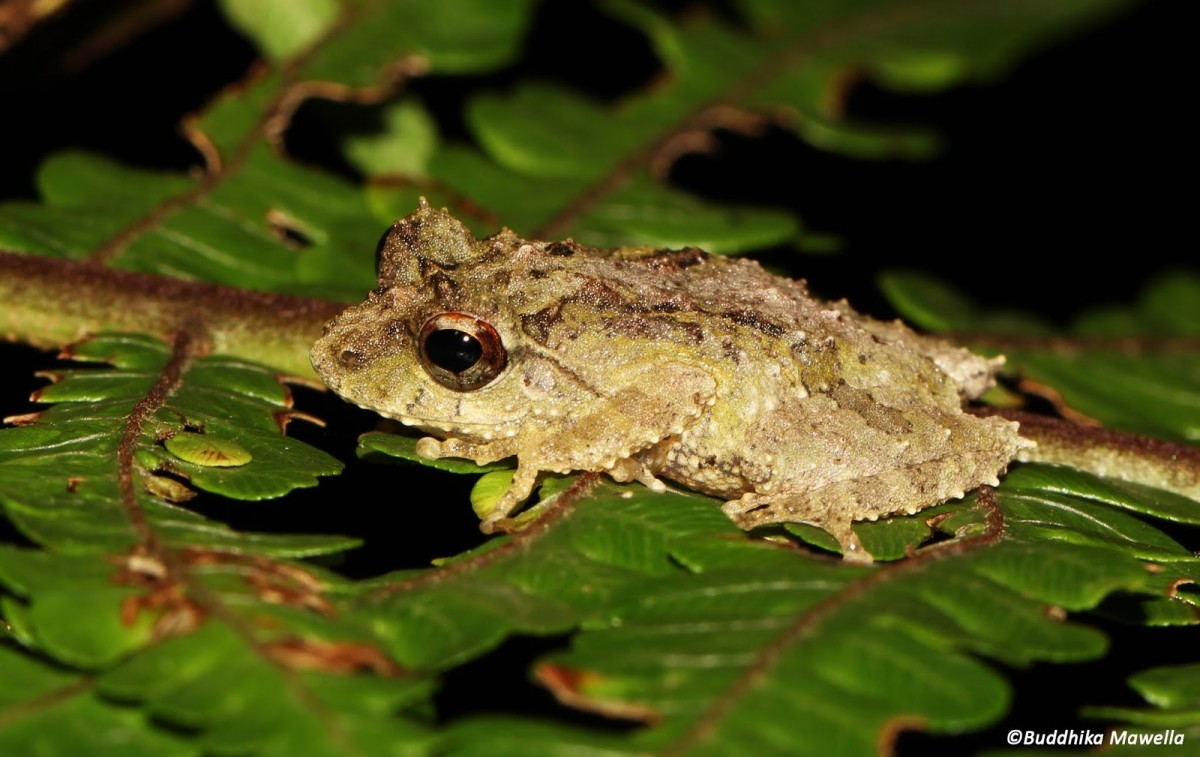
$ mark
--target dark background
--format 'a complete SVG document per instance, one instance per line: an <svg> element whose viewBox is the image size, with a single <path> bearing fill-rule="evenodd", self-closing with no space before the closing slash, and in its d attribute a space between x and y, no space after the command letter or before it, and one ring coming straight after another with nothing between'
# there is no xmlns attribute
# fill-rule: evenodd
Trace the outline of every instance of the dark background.
<svg viewBox="0 0 1200 757"><path fill-rule="evenodd" d="M848 296L860 308L884 317L891 313L873 284L878 270L901 267L933 271L982 304L1027 309L1063 322L1085 307L1133 301L1148 278L1194 259L1195 122L1186 106L1194 99L1193 60L1184 60L1194 32L1181 1L1157 0L1028 59L997 85L965 87L933 96L897 96L863 83L851 93L850 112L868 120L931 125L943 135L944 149L936 160L864 162L818 152L778 129L757 140L725 133L717 153L683 158L671 177L680 184L714 197L793 208L812 232L841 236L841 253L800 257L790 250L765 251L828 296ZM75 72L60 71L61 51L77 39L101 4L83 2L74 16L36 32L0 59L0 199L35 199L34 173L40 160L64 147L85 147L136 165L183 171L199 161L175 125L245 73L256 51L224 24L213 3L195 2L170 21ZM357 463L352 452L357 434L374 426L374 416L313 392L300 391L300 408L331 421L326 430L295 426L295 434L348 460L350 472L282 505L251 505L199 498L200 509L239 528L287 530L354 534L369 540L340 566L354 576L419 565L478 543L475 517L465 503L471 480L427 472L442 501L460 506L418 515L392 501L399 479L409 487L414 469ZM510 69L487 78L422 80L414 85L445 131L464 137L459 107L473 92L504 87L531 75L563 82L602 98L614 98L651 80L657 63L642 37L575 0L554 0L543 5L522 59ZM1018 687L1015 711L1004 723L952 748L1000 748L1006 728L1086 728L1074 713L1081 702L1137 703L1121 682L1125 675L1149 665L1179 661L1179 650L1194 647L1194 630L1128 630L1111 624L1115 654L1097 664L1007 671ZM478 675L521 683L532 658L564 640L517 640L449 675L439 706L446 718L483 706ZM288 145L298 158L351 174L335 153L325 119L337 108L303 107ZM0 396L0 414L30 411L20 398L42 382L31 374L52 364L52 358L22 346L0 346L7 388ZM513 710L554 708L545 692L531 686L510 691ZM907 735L902 744L916 754L949 742Z"/></svg>
<svg viewBox="0 0 1200 757"><path fill-rule="evenodd" d="M718 153L684 158L675 168L674 180L711 196L793 208L811 231L843 237L843 255L800 260L793 268L828 296L850 295L861 308L885 314L874 293L873 272L884 267L926 268L954 281L981 303L1030 308L1061 319L1085 306L1133 300L1146 278L1173 261L1190 260L1195 248L1190 193L1179 190L1193 180L1195 128L1184 89L1191 32L1183 1L1156 0L1031 57L996 85L963 87L932 96L896 96L864 83L850 94L850 114L870 121L930 125L942 134L945 146L937 160L865 162L818 152L778 129L759 140L725 133ZM5 114L0 120L0 198L34 197L33 172L45 155L67 146L86 147L138 165L183 170L198 160L175 126L241 75L255 58L255 50L225 24L212 2L192 2L180 16L71 75L58 71L56 47L69 44L99 4L84 2L66 22L35 33L0 60L0 91ZM602 98L615 98L651 80L657 63L643 37L576 0L544 2L523 56L512 68L491 77L421 80L413 88L432 108L444 130L463 136L458 107L472 92L504 87L527 76L558 80ZM329 108L303 107L288 144L299 157L344 172L318 114ZM679 1L659 3L668 8L689 6Z"/></svg>

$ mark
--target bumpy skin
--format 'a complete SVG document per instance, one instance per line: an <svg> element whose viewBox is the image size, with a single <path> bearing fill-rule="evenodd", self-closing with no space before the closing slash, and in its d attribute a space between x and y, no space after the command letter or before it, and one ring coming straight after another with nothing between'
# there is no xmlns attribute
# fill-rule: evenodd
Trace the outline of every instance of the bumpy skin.
<svg viewBox="0 0 1200 757"><path fill-rule="evenodd" d="M849 527L852 521L917 511L991 483L1026 445L1012 422L963 414L960 404L989 387L995 364L944 342L857 314L846 304L815 301L801 282L773 276L751 261L710 256L700 250L592 249L574 243L525 241L507 230L480 241L448 213L423 206L394 226L380 247L379 288L330 322L312 352L313 366L331 388L350 401L435 435L417 446L424 457L468 457L482 464L515 455L519 465L511 487L482 526L490 531L531 494L539 472L603 471L620 481L637 480L660 490L659 476L727 500L723 510L743 527L791 521L815 524L836 536L849 560L870 561ZM427 319L445 312L468 314L490 325L503 343L503 369L489 384L470 390L446 388L433 379L420 358L418 338Z"/></svg>

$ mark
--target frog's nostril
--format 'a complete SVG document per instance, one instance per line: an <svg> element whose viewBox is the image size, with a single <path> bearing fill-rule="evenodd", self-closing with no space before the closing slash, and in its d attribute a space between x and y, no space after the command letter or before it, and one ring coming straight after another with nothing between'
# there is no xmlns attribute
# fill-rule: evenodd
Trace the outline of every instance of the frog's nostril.
<svg viewBox="0 0 1200 757"><path fill-rule="evenodd" d="M361 362L361 354L354 349L346 348L341 351L339 357L342 364L349 368L356 368Z"/></svg>

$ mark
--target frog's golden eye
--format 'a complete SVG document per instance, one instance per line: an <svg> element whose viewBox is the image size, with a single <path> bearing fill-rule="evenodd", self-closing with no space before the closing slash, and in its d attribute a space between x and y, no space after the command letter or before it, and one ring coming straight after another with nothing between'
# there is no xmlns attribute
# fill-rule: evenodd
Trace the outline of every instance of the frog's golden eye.
<svg viewBox="0 0 1200 757"><path fill-rule="evenodd" d="M466 313L456 312L445 312L433 316L426 321L419 334L418 343L422 365L432 378L443 386L456 391L471 391L484 387L496 378L505 368L507 356L501 337L489 323Z"/></svg>

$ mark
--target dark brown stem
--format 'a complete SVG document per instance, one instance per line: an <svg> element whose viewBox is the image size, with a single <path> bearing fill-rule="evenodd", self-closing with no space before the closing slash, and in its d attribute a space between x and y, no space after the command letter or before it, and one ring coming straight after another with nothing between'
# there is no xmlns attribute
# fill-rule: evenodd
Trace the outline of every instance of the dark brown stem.
<svg viewBox="0 0 1200 757"><path fill-rule="evenodd" d="M127 418L117 450L117 473L121 504L139 540L152 552L160 549L155 535L149 526L138 502L135 478L135 455L147 420L163 406L169 396L178 385L186 366L195 355L196 346L189 332L181 331L172 338L170 357L160 372L158 378L143 398L137 402Z"/></svg>

